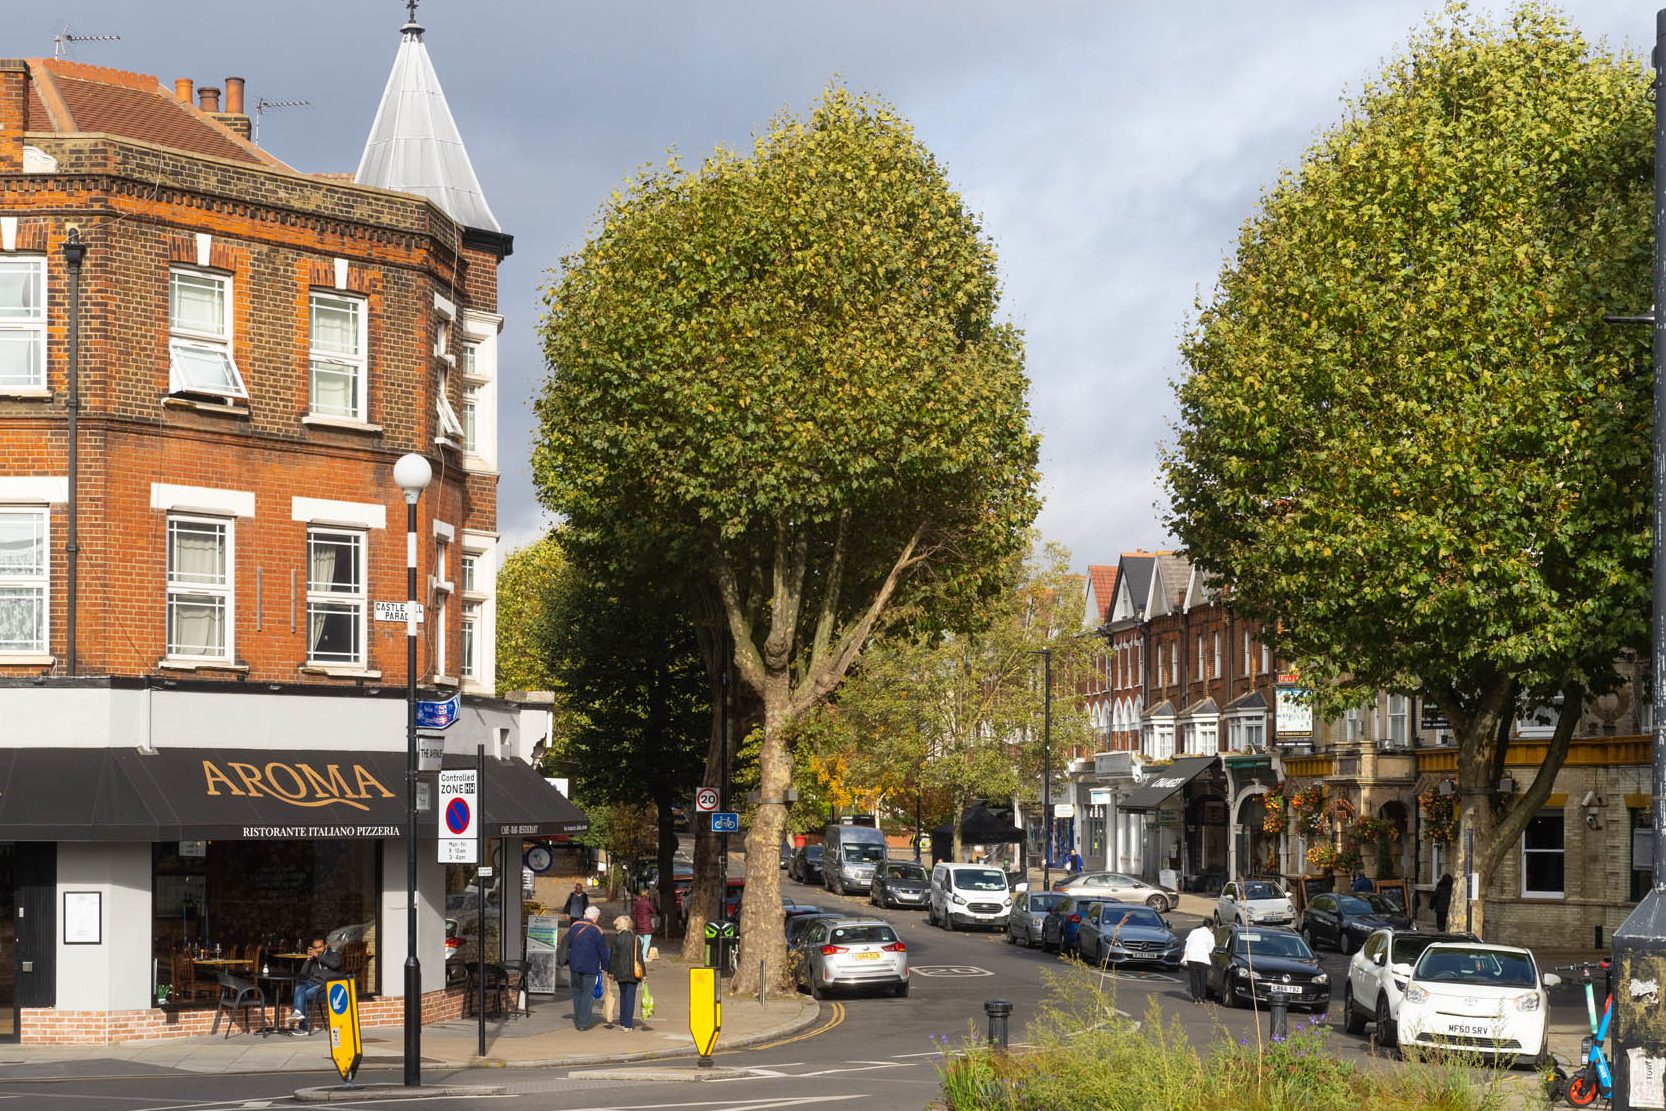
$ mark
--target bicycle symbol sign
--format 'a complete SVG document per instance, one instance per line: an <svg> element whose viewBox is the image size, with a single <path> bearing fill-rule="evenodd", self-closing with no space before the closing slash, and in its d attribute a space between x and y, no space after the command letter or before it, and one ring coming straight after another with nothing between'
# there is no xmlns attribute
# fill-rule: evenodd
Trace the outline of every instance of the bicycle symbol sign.
<svg viewBox="0 0 1666 1111"><path fill-rule="evenodd" d="M331 986L329 993L329 1004L332 1012L339 1015L345 1013L348 1005L348 993L344 984L337 983Z"/></svg>

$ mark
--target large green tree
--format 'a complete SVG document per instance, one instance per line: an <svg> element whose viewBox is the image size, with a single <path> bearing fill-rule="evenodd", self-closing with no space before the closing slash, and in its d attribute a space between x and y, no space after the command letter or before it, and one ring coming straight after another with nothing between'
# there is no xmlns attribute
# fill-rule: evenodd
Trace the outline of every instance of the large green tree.
<svg viewBox="0 0 1666 1111"><path fill-rule="evenodd" d="M784 736L793 722L833 692L866 644L889 623L967 608L997 587L1004 559L1022 544L1035 511L1037 439L1029 429L1021 346L1015 330L997 320L998 286L993 248L905 120L884 104L833 87L805 117L779 116L746 155L719 150L691 173L674 163L646 171L604 208L593 235L549 288L542 330L551 376L537 407L542 429L533 465L543 500L582 535L627 535L638 550L666 550L665 573L685 583L694 611L710 613L728 635L734 674L761 704L760 796L745 843L750 860L772 859L782 838L792 767ZM762 959L773 988L790 991L776 868L752 868L742 927L747 952L737 986L748 991Z"/></svg>
<svg viewBox="0 0 1666 1111"><path fill-rule="evenodd" d="M1473 834L1483 886L1548 795L1586 697L1617 685L1616 660L1645 639L1648 610L1650 400L1646 332L1604 324L1603 314L1650 304L1650 81L1639 62L1592 45L1553 11L1527 4L1496 25L1455 6L1431 23L1266 195L1184 343L1178 436L1165 461L1175 528L1197 565L1232 584L1234 605L1277 628L1278 646L1334 701L1378 687L1418 694L1440 706L1458 738L1462 829ZM1517 797L1497 790L1515 717L1529 707L1560 704L1550 756Z"/></svg>

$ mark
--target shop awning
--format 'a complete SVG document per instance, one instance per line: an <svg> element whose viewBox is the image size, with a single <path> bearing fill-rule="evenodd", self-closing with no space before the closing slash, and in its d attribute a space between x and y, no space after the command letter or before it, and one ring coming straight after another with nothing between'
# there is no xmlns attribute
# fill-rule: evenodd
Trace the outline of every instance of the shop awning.
<svg viewBox="0 0 1666 1111"><path fill-rule="evenodd" d="M388 838L402 835L406 816L404 751L353 752L329 750L163 749L147 755L135 749L0 748L0 840L127 841L317 838ZM487 759L481 804L487 836L540 836L581 833L588 829L587 817L524 762ZM419 813L418 835L427 840L436 837L437 817ZM445 767L473 767L472 759L446 757Z"/></svg>
<svg viewBox="0 0 1666 1111"><path fill-rule="evenodd" d="M1195 778L1217 764L1220 758L1216 756L1177 757L1167 768L1147 769L1147 781L1119 805L1120 811L1150 811L1156 809Z"/></svg>

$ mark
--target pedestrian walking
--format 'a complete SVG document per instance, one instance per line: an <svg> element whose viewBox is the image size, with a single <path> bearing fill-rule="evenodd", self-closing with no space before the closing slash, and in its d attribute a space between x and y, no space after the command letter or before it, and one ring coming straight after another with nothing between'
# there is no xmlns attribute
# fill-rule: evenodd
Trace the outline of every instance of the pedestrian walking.
<svg viewBox="0 0 1666 1111"><path fill-rule="evenodd" d="M573 889L563 906L563 912L569 919L571 923L575 923L584 917L589 905L588 897L581 883L575 883Z"/></svg>
<svg viewBox="0 0 1666 1111"><path fill-rule="evenodd" d="M629 916L619 915L613 920L614 932L609 943L609 976L617 987L618 997L618 1024L627 1031L637 1029L634 1022L637 1003L637 988L645 978L646 971L637 939L632 929L632 921Z"/></svg>
<svg viewBox="0 0 1666 1111"><path fill-rule="evenodd" d="M1188 971L1191 1002L1198 1004L1206 1002L1208 995L1207 981L1211 958L1215 943L1213 930L1205 923L1201 923L1186 936L1183 957L1183 961Z"/></svg>
<svg viewBox="0 0 1666 1111"><path fill-rule="evenodd" d="M645 963L652 936L656 929L656 915L653 902L648 893L648 888L641 888L631 902L630 913L632 927L637 937L641 956Z"/></svg>
<svg viewBox="0 0 1666 1111"><path fill-rule="evenodd" d="M1446 932L1455 878L1449 873L1444 873L1437 883L1429 904L1435 915L1437 931Z"/></svg>
<svg viewBox="0 0 1666 1111"><path fill-rule="evenodd" d="M1376 889L1374 883L1364 871L1357 873L1352 885L1352 891L1355 893L1373 893Z"/></svg>
<svg viewBox="0 0 1666 1111"><path fill-rule="evenodd" d="M1083 859L1078 850L1073 849L1070 853L1067 859L1067 868L1069 873L1074 874L1080 874L1083 870Z"/></svg>
<svg viewBox="0 0 1666 1111"><path fill-rule="evenodd" d="M581 919L570 926L567 935L567 956L571 973L575 1028L581 1031L589 1030L596 1024L593 1020L593 1009L600 975L607 968L609 959L608 942L599 925L600 911L598 907L587 907Z"/></svg>

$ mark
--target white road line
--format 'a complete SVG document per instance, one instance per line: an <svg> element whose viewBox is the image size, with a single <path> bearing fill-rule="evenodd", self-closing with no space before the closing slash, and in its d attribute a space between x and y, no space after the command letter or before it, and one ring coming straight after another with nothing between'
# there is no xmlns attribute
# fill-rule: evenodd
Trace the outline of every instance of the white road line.
<svg viewBox="0 0 1666 1111"><path fill-rule="evenodd" d="M664 1109L689 1108L711 1108L720 1111L765 1111L776 1108L785 1108L817 1103L842 1102L868 1098L866 1093L812 1096L799 1095L735 1101L721 1100L709 1100L646 1104L609 1104L573 1109L571 1111L660 1111Z"/></svg>
<svg viewBox="0 0 1666 1111"><path fill-rule="evenodd" d="M935 1057L943 1055L938 1051L929 1051L921 1053L916 1053L898 1054L892 1055L892 1059L905 1059L923 1057Z"/></svg>

